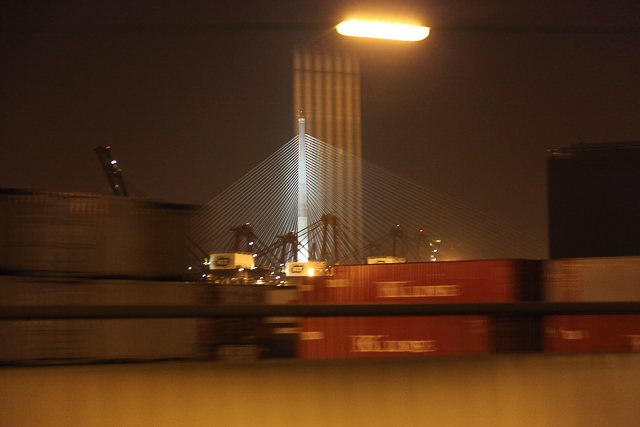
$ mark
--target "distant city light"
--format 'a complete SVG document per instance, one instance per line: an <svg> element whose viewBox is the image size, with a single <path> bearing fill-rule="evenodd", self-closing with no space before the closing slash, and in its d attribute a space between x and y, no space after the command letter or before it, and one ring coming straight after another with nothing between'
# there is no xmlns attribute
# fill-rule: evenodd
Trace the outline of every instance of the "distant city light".
<svg viewBox="0 0 640 427"><path fill-rule="evenodd" d="M352 20L348 20L339 24L336 29L339 34L347 36L363 37L385 39L405 41L417 41L425 39L429 34L430 29L428 27L411 25L387 23L367 21Z"/></svg>
<svg viewBox="0 0 640 427"><path fill-rule="evenodd" d="M117 163L116 160L112 160L111 163L112 164L116 164Z"/></svg>

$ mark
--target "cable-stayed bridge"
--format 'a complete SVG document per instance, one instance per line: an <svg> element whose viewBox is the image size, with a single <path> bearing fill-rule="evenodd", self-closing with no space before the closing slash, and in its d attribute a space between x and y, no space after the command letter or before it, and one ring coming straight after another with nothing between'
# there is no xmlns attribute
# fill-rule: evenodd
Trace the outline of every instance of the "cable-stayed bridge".
<svg viewBox="0 0 640 427"><path fill-rule="evenodd" d="M321 245L335 245L334 239L339 239L340 255L332 261L344 263L361 263L369 256L403 256L409 261L429 260L425 250L420 254L420 242L438 242L437 260L509 258L536 258L546 253L544 236L536 235L462 202L419 185L405 178L329 145L309 135L304 135L304 141L307 214L309 227L298 230L299 158L299 144L300 136L296 136L235 183L200 209L194 225L193 240L208 253L232 251L234 235L230 228L249 224L256 240L255 252L261 255L260 248L276 248L277 237L296 231L303 257L319 253ZM340 172L354 168L354 164L361 165L361 182L345 182L345 174ZM327 225L327 215L336 217L338 232L329 231L327 242L321 236ZM258 265L269 264L266 258L256 260Z"/></svg>

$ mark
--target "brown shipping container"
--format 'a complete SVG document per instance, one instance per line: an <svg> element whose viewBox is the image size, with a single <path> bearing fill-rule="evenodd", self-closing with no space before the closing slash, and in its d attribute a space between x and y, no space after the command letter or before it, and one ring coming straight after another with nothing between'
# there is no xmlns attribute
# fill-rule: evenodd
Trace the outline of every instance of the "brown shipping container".
<svg viewBox="0 0 640 427"><path fill-rule="evenodd" d="M302 303L426 303L535 301L539 299L539 261L527 260L483 260L479 261L460 261L394 264L333 266L329 276L308 277L304 279L300 289Z"/></svg>
<svg viewBox="0 0 640 427"><path fill-rule="evenodd" d="M0 276L0 305L161 305L193 305L198 304L200 297L200 283L196 282L129 280L112 280L32 277L26 276Z"/></svg>
<svg viewBox="0 0 640 427"><path fill-rule="evenodd" d="M186 231L193 207L185 205L162 203L144 199L87 194L9 189L0 189L0 271L11 274L99 277L162 278L180 278L186 276L188 259Z"/></svg>
<svg viewBox="0 0 640 427"><path fill-rule="evenodd" d="M211 318L198 321L198 337L201 352L205 358L219 360L256 360L262 358L265 352L264 348L268 339L269 328L261 318ZM265 298L269 287L262 285L224 285L205 281L199 283L199 291L202 304L229 305L260 305L265 303Z"/></svg>
<svg viewBox="0 0 640 427"><path fill-rule="evenodd" d="M544 281L543 288L544 300L552 302L603 301L640 301L640 257L612 257L610 258L582 258L551 260L543 262Z"/></svg>
<svg viewBox="0 0 640 427"><path fill-rule="evenodd" d="M197 328L196 319L89 319L82 320L0 321L0 363L18 364L77 363L88 363L114 361L145 361L175 359L193 359L198 358Z"/></svg>
<svg viewBox="0 0 640 427"><path fill-rule="evenodd" d="M301 331L299 335L297 354L299 359L369 358L382 357L411 357L439 355L485 354L490 352L489 326L488 318L484 316L373 316L371 317L347 317L303 318L301 322Z"/></svg>
<svg viewBox="0 0 640 427"><path fill-rule="evenodd" d="M547 316L544 321L544 351L555 353L582 353L605 352L629 352L640 351L640 315L580 315L568 316Z"/></svg>
<svg viewBox="0 0 640 427"><path fill-rule="evenodd" d="M218 360L255 360L265 358L294 358L294 350L298 327L299 319L295 317L269 317L264 319L256 318L232 318L202 319L199 323L199 338L202 350L206 358ZM299 301L298 289L294 287L283 287L263 285L220 285L207 282L202 282L201 286L204 303L209 303L227 305L293 304Z"/></svg>
<svg viewBox="0 0 640 427"><path fill-rule="evenodd" d="M132 361L199 358L202 352L199 345L198 319L75 319L68 320L0 321L0 363L84 363L127 360ZM9 276L1 276L0 281L0 305L34 305L57 306L82 305L192 305L198 303L198 282L163 282L124 280L99 280Z"/></svg>
<svg viewBox="0 0 640 427"><path fill-rule="evenodd" d="M492 351L496 353L525 353L540 352L542 348L542 333L541 316L537 315L519 314L511 314L509 315L499 315L491 316L491 334L493 343L492 347Z"/></svg>

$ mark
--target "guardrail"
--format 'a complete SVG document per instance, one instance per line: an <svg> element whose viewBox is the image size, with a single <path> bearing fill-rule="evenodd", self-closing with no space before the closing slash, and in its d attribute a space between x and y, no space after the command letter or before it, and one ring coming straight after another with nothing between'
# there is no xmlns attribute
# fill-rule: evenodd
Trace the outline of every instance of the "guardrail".
<svg viewBox="0 0 640 427"><path fill-rule="evenodd" d="M301 305L218 305L196 306L0 306L0 320L84 319L187 318L202 318L231 317L236 318L282 316L305 317L358 316L366 316L465 315L535 314L542 315L574 315L597 314L607 315L618 314L640 314L640 302L577 302L573 303L541 302L518 302L514 303L460 303L438 304L363 304Z"/></svg>

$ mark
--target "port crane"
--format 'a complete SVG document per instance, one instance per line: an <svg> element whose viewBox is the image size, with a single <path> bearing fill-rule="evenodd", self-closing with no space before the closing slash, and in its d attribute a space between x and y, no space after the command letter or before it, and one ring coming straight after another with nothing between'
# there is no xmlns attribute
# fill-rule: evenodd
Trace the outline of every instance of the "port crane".
<svg viewBox="0 0 640 427"><path fill-rule="evenodd" d="M101 147L101 146L94 149L105 172L112 191L115 196L129 196L129 193L125 185L122 174L122 171L117 162L113 157L110 150L110 146Z"/></svg>

